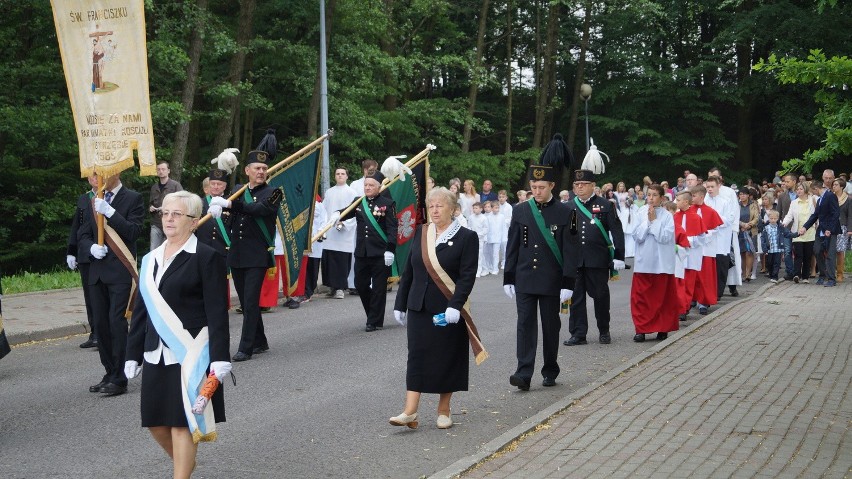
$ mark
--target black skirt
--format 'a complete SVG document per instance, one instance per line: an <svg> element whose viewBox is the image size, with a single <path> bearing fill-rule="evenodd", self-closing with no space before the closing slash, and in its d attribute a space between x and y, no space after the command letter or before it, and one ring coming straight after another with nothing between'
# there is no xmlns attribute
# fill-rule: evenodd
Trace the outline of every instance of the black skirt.
<svg viewBox="0 0 852 479"><path fill-rule="evenodd" d="M180 364L165 366L161 360L160 364L143 363L141 395L141 419L142 427L155 427L159 426L174 427L189 427L183 405L181 387L181 373ZM224 422L225 418L223 384L220 384L207 407L213 407L215 423Z"/></svg>
<svg viewBox="0 0 852 479"><path fill-rule="evenodd" d="M409 310L407 314L408 357L406 381L406 390L427 393L445 393L468 390L469 368L469 342L463 317L458 323L445 326L435 326L432 321L432 314L425 311L413 311Z"/></svg>

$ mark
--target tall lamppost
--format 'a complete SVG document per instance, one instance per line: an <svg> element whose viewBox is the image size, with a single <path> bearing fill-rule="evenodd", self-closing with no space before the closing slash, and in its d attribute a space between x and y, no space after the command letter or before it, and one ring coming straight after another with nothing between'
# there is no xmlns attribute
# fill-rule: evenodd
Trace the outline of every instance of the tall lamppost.
<svg viewBox="0 0 852 479"><path fill-rule="evenodd" d="M590 148L589 124L588 107L588 102L592 94L592 87L588 84L585 83L580 86L580 97L584 100L585 104L585 121L586 137L585 135L586 143L586 151L588 152Z"/></svg>

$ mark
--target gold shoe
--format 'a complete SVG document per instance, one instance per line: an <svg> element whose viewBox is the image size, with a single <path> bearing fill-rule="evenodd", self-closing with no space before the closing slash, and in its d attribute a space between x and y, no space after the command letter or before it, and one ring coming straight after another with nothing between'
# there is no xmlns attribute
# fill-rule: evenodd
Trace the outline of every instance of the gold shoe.
<svg viewBox="0 0 852 479"><path fill-rule="evenodd" d="M409 428L413 429L417 428L418 424L417 417L417 413L411 414L413 415L408 415L403 412L399 415L389 419L389 424L397 426L406 426Z"/></svg>
<svg viewBox="0 0 852 479"><path fill-rule="evenodd" d="M446 429L450 428L453 424L451 417L442 414L438 416L437 421L437 427L440 429Z"/></svg>

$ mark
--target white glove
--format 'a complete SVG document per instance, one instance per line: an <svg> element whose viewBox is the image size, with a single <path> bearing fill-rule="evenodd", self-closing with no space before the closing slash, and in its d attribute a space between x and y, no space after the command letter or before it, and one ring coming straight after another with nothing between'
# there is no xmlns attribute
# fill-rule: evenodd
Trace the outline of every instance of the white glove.
<svg viewBox="0 0 852 479"><path fill-rule="evenodd" d="M210 205L208 209L208 213L215 219L217 219L221 217L223 210L222 206L216 205Z"/></svg>
<svg viewBox="0 0 852 479"><path fill-rule="evenodd" d="M210 364L210 369L219 381L223 383L227 375L231 372L232 368L232 363L227 361L215 361Z"/></svg>
<svg viewBox="0 0 852 479"><path fill-rule="evenodd" d="M613 268L617 271L621 271L625 269L625 265L624 261L615 259L613 261Z"/></svg>
<svg viewBox="0 0 852 479"><path fill-rule="evenodd" d="M124 370L125 376L129 379L135 378L140 374L142 370L142 366L136 361L132 360L127 360L125 363Z"/></svg>
<svg viewBox="0 0 852 479"><path fill-rule="evenodd" d="M329 220L329 223L333 224L337 223L340 219L341 215L340 211L334 211L331 216Z"/></svg>
<svg viewBox="0 0 852 479"><path fill-rule="evenodd" d="M215 197L211 199L210 204L211 207L215 205L220 207L223 208L230 208L231 206L231 201L223 197Z"/></svg>
<svg viewBox="0 0 852 479"><path fill-rule="evenodd" d="M405 327L407 323L407 316L406 312L401 311L397 310L394 310L394 318L401 326Z"/></svg>
<svg viewBox="0 0 852 479"><path fill-rule="evenodd" d="M108 249L106 245L93 244L90 249L90 253L94 258L99 259L103 259L107 255Z"/></svg>
<svg viewBox="0 0 852 479"><path fill-rule="evenodd" d="M100 198L95 198L94 203L94 208L96 212L101 214L109 218L115 213L115 209L106 201Z"/></svg>
<svg viewBox="0 0 852 479"><path fill-rule="evenodd" d="M390 266L393 264L394 260L394 253L387 251L384 254L384 260L385 266Z"/></svg>
<svg viewBox="0 0 852 479"><path fill-rule="evenodd" d="M560 303L564 303L565 302L572 297L573 293L573 291L569 289L561 289L560 292Z"/></svg>
<svg viewBox="0 0 852 479"><path fill-rule="evenodd" d="M511 299L513 299L515 295L515 289L514 285L510 284L508 284L503 286L505 294Z"/></svg>
<svg viewBox="0 0 852 479"><path fill-rule="evenodd" d="M448 324L455 324L459 322L460 316L460 311L454 308L447 308L445 315L445 319Z"/></svg>
<svg viewBox="0 0 852 479"><path fill-rule="evenodd" d="M75 256L71 255L67 255L66 257L66 261L67 265L70 270L73 270L77 268L77 262Z"/></svg>

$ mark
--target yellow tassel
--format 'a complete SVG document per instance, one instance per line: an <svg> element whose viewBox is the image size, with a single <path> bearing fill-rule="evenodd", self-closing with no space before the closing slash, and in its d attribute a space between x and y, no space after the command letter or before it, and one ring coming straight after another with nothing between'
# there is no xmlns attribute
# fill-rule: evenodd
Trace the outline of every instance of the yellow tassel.
<svg viewBox="0 0 852 479"><path fill-rule="evenodd" d="M476 355L475 359L476 365L479 365L487 359L489 358L489 355L486 350L483 349L480 353Z"/></svg>
<svg viewBox="0 0 852 479"><path fill-rule="evenodd" d="M268 269L266 273L269 278L275 278L277 270L277 268L276 267L272 267Z"/></svg>
<svg viewBox="0 0 852 479"><path fill-rule="evenodd" d="M204 435L203 436L198 428L192 434L192 439L194 444L198 444L200 442L213 442L217 440L217 432L215 431L209 433Z"/></svg>

